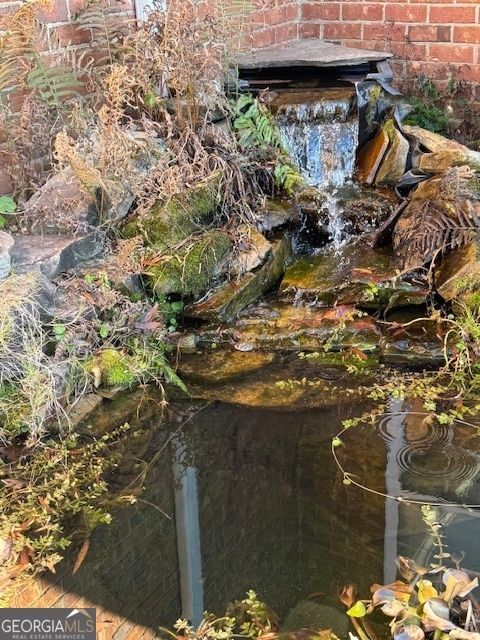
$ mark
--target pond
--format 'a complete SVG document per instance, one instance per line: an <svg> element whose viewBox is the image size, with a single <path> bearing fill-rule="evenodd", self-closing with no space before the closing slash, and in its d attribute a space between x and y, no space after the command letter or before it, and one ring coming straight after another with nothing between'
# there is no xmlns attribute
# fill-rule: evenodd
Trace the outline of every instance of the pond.
<svg viewBox="0 0 480 640"><path fill-rule="evenodd" d="M163 421L154 392L141 390L106 404L97 419L97 429L127 418L132 426L128 454L111 478L113 488L137 495L137 502L116 512L112 524L95 531L87 558L75 576L70 575L73 555L58 572L64 588L86 596L94 603L153 629L171 625L181 614L198 623L204 610L223 613L228 603L252 589L277 612L286 631L311 626L332 628L345 636L349 625L337 592L352 581L367 598L371 583L388 583L396 578L395 560L399 554L414 558L422 565L431 562L436 551L422 519L421 507L408 500L480 504L480 442L474 429L468 425L433 426L422 412L405 413L402 403L394 400L377 426L358 425L342 435L343 445L336 450L340 465L370 491L343 484L344 477L332 456L331 439L342 430L342 420L362 414L369 405L358 392L346 400L339 391L336 403L320 389L312 389L319 400L316 404L297 395L292 407L272 406L266 409L254 406L247 389L250 381L257 386L278 375L279 368L291 374L292 363L281 362L244 376L236 383L244 395L229 404L226 383L208 386L211 399L171 403ZM438 508L450 552L465 558L461 565L480 573L480 540L478 536L478 511L445 505ZM382 497L384 493L403 498L404 503ZM321 370L323 377L333 377L333 368Z"/></svg>

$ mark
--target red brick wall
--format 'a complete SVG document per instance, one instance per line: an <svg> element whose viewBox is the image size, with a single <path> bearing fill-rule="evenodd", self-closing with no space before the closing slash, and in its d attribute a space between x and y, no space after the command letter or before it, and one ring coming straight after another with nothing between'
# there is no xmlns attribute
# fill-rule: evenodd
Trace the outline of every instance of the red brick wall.
<svg viewBox="0 0 480 640"><path fill-rule="evenodd" d="M440 84L444 83L450 78L468 83L473 87L480 82L480 2L476 0L401 0L397 2L386 0L302 0L300 36L304 38L318 38L351 46L391 52L396 56L392 65L396 74L402 78L407 78L421 73Z"/></svg>
<svg viewBox="0 0 480 640"><path fill-rule="evenodd" d="M263 48L276 44L292 40L298 38L298 34L300 11L300 2L297 0L269 0L263 1L259 0L251 16L252 46L255 48Z"/></svg>

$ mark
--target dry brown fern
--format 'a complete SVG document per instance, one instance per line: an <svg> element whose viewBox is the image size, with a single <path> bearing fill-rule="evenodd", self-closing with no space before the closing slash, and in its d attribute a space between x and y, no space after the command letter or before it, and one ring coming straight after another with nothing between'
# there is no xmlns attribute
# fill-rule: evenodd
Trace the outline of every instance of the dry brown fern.
<svg viewBox="0 0 480 640"><path fill-rule="evenodd" d="M436 255L462 246L469 243L480 235L480 198L474 182L474 173L467 167L454 167L446 172L440 179L434 178L419 187L418 194L414 196L397 223L393 235L393 242L395 253L402 265L406 269L419 267L432 260Z"/></svg>

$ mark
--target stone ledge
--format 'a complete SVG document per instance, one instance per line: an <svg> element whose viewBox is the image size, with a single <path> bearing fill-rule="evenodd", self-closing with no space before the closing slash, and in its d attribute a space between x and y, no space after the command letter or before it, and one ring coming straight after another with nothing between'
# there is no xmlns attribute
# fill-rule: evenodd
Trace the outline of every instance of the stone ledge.
<svg viewBox="0 0 480 640"><path fill-rule="evenodd" d="M285 46L271 48L240 55L234 61L240 70L249 70L271 68L294 67L329 67L354 66L372 62L379 62L391 58L393 54L346 47L316 40L290 42Z"/></svg>

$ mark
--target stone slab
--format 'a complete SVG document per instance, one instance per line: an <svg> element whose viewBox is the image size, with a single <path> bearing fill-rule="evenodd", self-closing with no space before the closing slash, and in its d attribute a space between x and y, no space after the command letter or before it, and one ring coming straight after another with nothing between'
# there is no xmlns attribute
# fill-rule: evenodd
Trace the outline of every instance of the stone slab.
<svg viewBox="0 0 480 640"><path fill-rule="evenodd" d="M314 67L325 68L343 66L354 66L372 62L379 62L391 58L393 54L346 47L317 40L296 41L283 46L271 48L240 55L234 61L239 70L250 70L270 68L295 67Z"/></svg>
<svg viewBox="0 0 480 640"><path fill-rule="evenodd" d="M80 264L102 254L104 248L101 236L92 234L85 236L44 236L20 235L14 236L15 243L11 252L12 268L15 273L37 272L51 280L61 273L74 268Z"/></svg>

